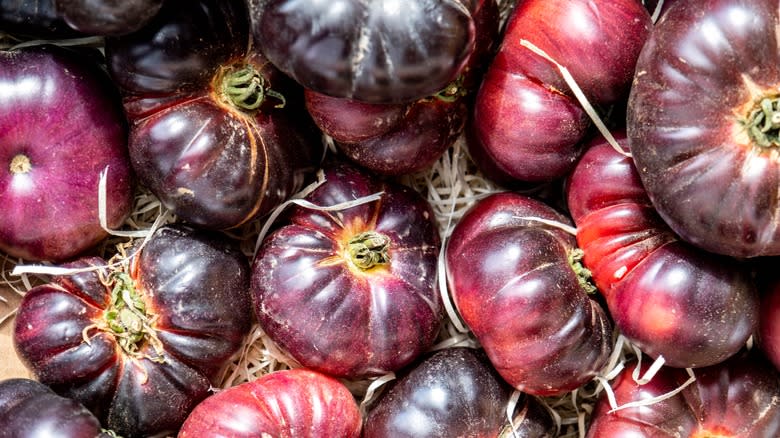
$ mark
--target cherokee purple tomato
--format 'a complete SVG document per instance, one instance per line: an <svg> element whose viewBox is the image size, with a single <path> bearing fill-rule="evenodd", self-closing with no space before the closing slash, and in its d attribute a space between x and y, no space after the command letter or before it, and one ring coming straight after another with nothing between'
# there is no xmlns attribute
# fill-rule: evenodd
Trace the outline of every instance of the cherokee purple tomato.
<svg viewBox="0 0 780 438"><path fill-rule="evenodd" d="M92 413L77 401L58 395L42 383L33 380L22 378L12 378L0 382L0 430L4 437L17 438L51 437L72 438L107 438L111 435L102 432L100 421Z"/></svg>
<svg viewBox="0 0 780 438"><path fill-rule="evenodd" d="M127 130L119 96L116 89L94 60L71 50L49 45L0 52L0 151L0 249L12 256L33 260L65 261L88 250L109 235L100 225L98 207L100 173L107 168L106 191L106 217L109 228L118 228L131 211L133 187L127 149Z"/></svg>
<svg viewBox="0 0 780 438"><path fill-rule="evenodd" d="M275 231L266 237L254 260L251 286L255 311L260 324L269 336L303 366L339 377L358 378L381 375L405 366L432 345L441 323L441 300L435 285L437 258L440 246L438 230L431 207L417 192L405 186L381 179L344 163L325 166L325 182L304 199L316 205L325 207L377 194L380 199L337 211L323 211L295 205Z"/></svg>
<svg viewBox="0 0 780 438"><path fill-rule="evenodd" d="M509 426L506 409L512 389L495 371L483 351L464 347L454 347L434 352L402 374L375 402L366 416L362 438L484 437L513 436L510 434L498 435ZM516 411L523 413L512 420L518 437L554 436L555 425L548 411L533 396L524 396L518 402Z"/></svg>
<svg viewBox="0 0 780 438"><path fill-rule="evenodd" d="M436 93L456 78L473 52L475 43L475 25L472 10L476 0L328 0L264 0L251 9L255 41L273 64L305 87L324 94L374 103L397 103L413 101Z"/></svg>
<svg viewBox="0 0 780 438"><path fill-rule="evenodd" d="M542 202L513 192L494 193L479 201L466 213L453 230L446 249L446 273L449 287L458 311L486 352L493 365L503 378L518 390L535 395L553 395L573 390L593 378L606 363L612 347L612 328L606 314L599 304L589 298L585 288L586 280L578 269L578 253L574 236L554 227L541 223L533 218L568 224L567 218Z"/></svg>
<svg viewBox="0 0 780 438"><path fill-rule="evenodd" d="M303 369L293 369L273 372L251 381L223 390L201 402L189 415L178 434L177 438L209 438L217 436L239 438L273 437L278 438L359 438L361 434L362 418L356 400L345 385L334 378L314 371Z"/></svg>
<svg viewBox="0 0 780 438"><path fill-rule="evenodd" d="M628 104L627 123L628 140L643 184L660 215L681 238L708 251L738 257L750 257L780 255L780 201L780 165L777 158L780 145L780 99L778 95L780 54L777 28L780 12L776 0L704 0L674 2L657 23L639 58Z"/></svg>
<svg viewBox="0 0 780 438"><path fill-rule="evenodd" d="M105 425L125 437L147 436L177 430L192 408L207 395L218 372L241 346L252 320L249 297L249 264L246 256L222 235L200 231L180 225L170 225L159 229L141 249L133 247L128 250L131 258L124 263L107 267L104 260L96 257L82 258L64 266L78 268L91 267L95 269L55 278L52 282L32 288L20 303L14 329L14 345L19 356L37 378L60 394L80 401L100 418Z"/></svg>
<svg viewBox="0 0 780 438"><path fill-rule="evenodd" d="M780 437L780 379L776 370L759 354L754 351L742 353L720 364L694 370L696 381L672 397L643 406L626 408L612 412L605 393L597 403L588 432L588 438L661 438L684 437L697 438L720 437ZM611 384L618 406L633 402L642 401L668 393L680 387L689 377L685 370L663 367L648 384L638 385L631 376L636 364L625 369Z"/></svg>
<svg viewBox="0 0 780 438"><path fill-rule="evenodd" d="M600 107L618 103L627 96L637 57L652 28L648 11L637 0L526 0L518 3L508 20L501 47L486 73L477 95L469 128L472 133L469 147L479 167L488 177L505 184L517 181L536 183L558 179L570 171L583 151L581 143L590 129L590 120L555 65L520 44L523 39L537 46L567 68L592 105Z"/></svg>
<svg viewBox="0 0 780 438"><path fill-rule="evenodd" d="M680 240L659 217L644 189L632 160L614 150L602 137L588 144L588 149L569 177L567 204L577 227L577 242L584 252L583 264L591 271L595 283L605 297L610 313L621 332L654 359L662 355L668 365L685 368L713 365L736 353L756 330L758 322L758 292L747 266L734 259L709 253ZM625 134L617 132L614 136L625 146Z"/></svg>
<svg viewBox="0 0 780 438"><path fill-rule="evenodd" d="M313 172L322 155L321 135L305 110L301 88L283 75L250 45L246 4L240 0L173 0L165 2L159 13L138 32L106 39L106 52L109 68L115 81L120 85L131 126L129 147L132 164L141 182L182 220L204 228L225 229L238 226L268 212L301 188L306 176Z"/></svg>

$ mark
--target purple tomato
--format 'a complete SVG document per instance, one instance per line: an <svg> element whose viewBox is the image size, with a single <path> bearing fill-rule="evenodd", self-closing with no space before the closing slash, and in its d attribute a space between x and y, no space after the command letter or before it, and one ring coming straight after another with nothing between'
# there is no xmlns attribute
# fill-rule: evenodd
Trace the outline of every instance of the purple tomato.
<svg viewBox="0 0 780 438"><path fill-rule="evenodd" d="M432 345L441 323L441 299L435 286L437 258L440 246L439 233L430 204L416 192L408 187L378 178L351 165L340 163L325 167L325 182L304 199L318 206L326 207L378 194L378 199L355 206L334 211L325 211L299 206L292 207L287 216L277 223L277 229L265 238L254 260L251 286L256 316L266 333L304 367L340 377L359 378L381 375L404 367Z"/></svg>
<svg viewBox="0 0 780 438"><path fill-rule="evenodd" d="M573 390L592 379L606 363L612 348L612 326L601 306L589 297L586 288L587 280L580 268L575 237L562 230L545 224L533 218L570 225L569 219L542 202L512 191L493 194L476 202L455 227L446 248L446 274L451 294L461 316L485 350L493 365L503 378L518 390L535 395L554 395Z"/></svg>
<svg viewBox="0 0 780 438"><path fill-rule="evenodd" d="M123 436L145 436L177 430L192 408L207 395L218 373L241 346L252 320L248 290L250 272L247 257L224 236L179 225L169 225L157 230L145 246L128 248L130 258L119 264L106 265L106 261L97 257L81 258L64 267L92 269L70 275L55 277L53 281L33 288L23 298L16 317L13 338L18 355L38 379L62 395L78 400L97 415L105 425Z"/></svg>
<svg viewBox="0 0 780 438"><path fill-rule="evenodd" d="M0 249L12 256L33 260L64 261L83 253L108 236L99 221L99 183L101 172L106 171L106 224L112 228L119 228L132 209L133 184L127 149L127 133L126 122L117 90L94 60L71 50L50 45L0 52L0 147L0 202L4 205L0 214Z"/></svg>
<svg viewBox="0 0 780 438"><path fill-rule="evenodd" d="M361 434L362 418L355 399L346 386L336 379L314 371L299 368L272 372L249 382L225 389L202 401L187 418L177 436L181 438L208 438L216 436L239 438L271 437L278 438L359 438Z"/></svg>

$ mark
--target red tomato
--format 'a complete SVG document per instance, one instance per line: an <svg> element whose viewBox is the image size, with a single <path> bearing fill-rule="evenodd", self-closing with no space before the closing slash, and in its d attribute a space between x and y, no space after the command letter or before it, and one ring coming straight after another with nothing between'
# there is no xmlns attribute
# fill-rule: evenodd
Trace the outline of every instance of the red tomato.
<svg viewBox="0 0 780 438"><path fill-rule="evenodd" d="M242 438L272 437L277 438L360 438L362 419L357 403L347 387L334 378L307 369L293 369L269 373L255 380L222 390L199 403L188 417L179 432L178 438L208 438L216 436Z"/></svg>

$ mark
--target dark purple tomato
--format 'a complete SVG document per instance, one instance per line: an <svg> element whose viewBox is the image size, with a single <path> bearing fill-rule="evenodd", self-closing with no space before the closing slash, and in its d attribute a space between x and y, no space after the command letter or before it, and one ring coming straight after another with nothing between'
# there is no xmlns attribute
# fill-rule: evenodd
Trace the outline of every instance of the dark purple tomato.
<svg viewBox="0 0 780 438"><path fill-rule="evenodd" d="M780 372L780 281L776 277L764 291L761 300L759 324L759 344L767 357Z"/></svg>
<svg viewBox="0 0 780 438"><path fill-rule="evenodd" d="M182 220L204 228L221 229L236 227L270 211L302 187L306 176L313 172L322 154L320 134L305 110L301 88L279 72L258 52L251 49L246 6L242 0L173 0L166 2L150 23L135 33L106 39L106 53L110 71L123 92L125 108L131 123L129 148L133 167L142 183Z"/></svg>
<svg viewBox="0 0 780 438"><path fill-rule="evenodd" d="M280 69L305 87L324 94L374 103L393 103L408 102L431 95L443 89L458 76L474 49L475 39L475 24L471 12L477 0L333 0L325 2L313 0L261 0L251 8L254 38L267 58Z"/></svg>
<svg viewBox="0 0 780 438"><path fill-rule="evenodd" d="M63 19L55 7L55 0L1 0L0 5L0 33L6 32L17 37L50 39L55 38L64 38L84 36L69 26Z"/></svg>
<svg viewBox="0 0 780 438"><path fill-rule="evenodd" d="M70 50L50 45L0 52L0 151L0 202L3 206L0 215L0 249L10 255L31 260L63 261L83 253L108 236L99 221L99 183L101 172L107 169L106 186L106 216L108 227L119 228L132 209L133 183L127 149L127 129L119 95L107 76L93 60Z"/></svg>
<svg viewBox="0 0 780 438"><path fill-rule="evenodd" d="M258 320L267 335L305 367L339 377L360 378L385 374L405 366L432 345L441 323L441 300L435 285L437 258L440 246L440 237L431 207L418 193L405 186L379 178L342 163L325 166L325 182L304 199L318 206L326 207L378 194L380 199L336 211L322 211L295 205L287 217L278 223L278 229L266 237L254 260L251 291Z"/></svg>
<svg viewBox="0 0 780 438"><path fill-rule="evenodd" d="M435 352L422 360L405 373L375 402L366 416L363 432L364 438L486 437L495 438L509 425L506 409L512 389L495 371L483 351L462 347L454 347ZM518 438L554 436L555 426L548 411L542 407L536 399L530 396L524 396L517 405L517 410L527 412L523 417L513 421Z"/></svg>
<svg viewBox="0 0 780 438"><path fill-rule="evenodd" d="M218 372L241 346L252 320L248 290L250 272L247 257L223 236L176 225L160 228L143 247L127 249L131 258L109 268L101 258L83 258L64 266L94 269L66 276L55 277L52 282L30 289L18 308L13 338L18 355L38 379L62 395L78 400L95 413L105 425L125 437L145 436L177 430L192 408L208 394Z"/></svg>
<svg viewBox="0 0 780 438"><path fill-rule="evenodd" d="M476 41L474 50L458 78L443 89L432 95L423 97L412 102L392 104L372 103L346 98L334 97L307 89L305 95L307 109L320 129L331 137L340 152L359 165L372 171L387 175L402 175L421 171L431 166L457 139L462 133L469 111L469 101L479 82L480 77L498 39L499 27L499 9L495 0L479 0L474 3L471 13L475 21Z"/></svg>
<svg viewBox="0 0 780 438"><path fill-rule="evenodd" d="M67 438L106 438L110 436L102 430L99 420L87 409L77 401L58 395L42 383L33 380L22 378L14 378L0 381L0 430L4 438L16 438L56 437Z"/></svg>
<svg viewBox="0 0 780 438"><path fill-rule="evenodd" d="M590 119L554 64L522 45L521 41L526 40L543 50L568 70L591 104L599 108L618 103L627 96L637 56L649 34L652 24L647 10L637 0L529 0L519 2L509 18L501 47L489 68L477 93L470 130L472 134L469 147L477 164L488 177L505 184L512 181L537 182L549 181L562 177L571 169L582 152L582 141L590 129Z"/></svg>
<svg viewBox="0 0 780 438"><path fill-rule="evenodd" d="M386 175L402 175L422 171L432 165L460 136L467 118L468 106L462 98L456 96L451 100L434 96L406 104L372 104L350 99L333 97L307 90L305 94L307 108L317 125L334 140L337 149L353 162L369 170Z"/></svg>
<svg viewBox="0 0 780 438"><path fill-rule="evenodd" d="M586 152L570 176L568 182L568 206L577 227L577 242L584 252L583 263L590 271L596 285L605 297L610 313L621 332L651 357L663 356L668 365L685 368L713 365L738 352L757 328L759 307L755 283L747 266L733 259L709 253L680 240L658 215L644 189L632 160L614 149L600 136L590 143ZM615 136L621 145L626 146L626 134L618 132Z"/></svg>
<svg viewBox="0 0 780 438"><path fill-rule="evenodd" d="M120 35L129 33L139 29L158 13L163 4L163 0L54 0L57 12L70 27L86 34L99 35Z"/></svg>
<svg viewBox="0 0 780 438"><path fill-rule="evenodd" d="M590 299L585 289L587 281L578 271L578 253L574 236L554 227L540 223L538 219L569 225L570 220L542 202L512 191L493 194L477 202L455 226L446 249L446 273L449 287L458 311L484 349L499 374L516 389L535 395L554 395L573 390L592 379L606 363L612 347L612 328L606 314L597 302Z"/></svg>
<svg viewBox="0 0 780 438"><path fill-rule="evenodd" d="M659 22L640 56L628 106L627 129L629 142L642 182L659 214L681 238L709 251L737 257L749 257L780 254L780 229L777 218L780 213L780 166L778 162L780 104L776 87L780 81L780 53L776 29L780 14L776 1L707 0L674 2Z"/></svg>
<svg viewBox="0 0 780 438"><path fill-rule="evenodd" d="M612 412L605 393L597 403L588 432L587 438L667 438L678 437L701 438L724 437L754 437L759 438L780 436L780 379L776 370L756 351L740 354L720 364L694 370L696 381L672 397L643 406L626 408ZM681 386L689 377L685 370L663 367L648 384L638 385L631 376L636 364L626 368L611 384L618 406L633 402L646 401L670 392Z"/></svg>
<svg viewBox="0 0 780 438"><path fill-rule="evenodd" d="M239 438L273 437L278 438L357 438L361 436L362 418L356 400L345 385L336 379L314 371L300 368L273 372L251 381L223 390L201 402L190 414L178 434L177 438L209 438L217 436Z"/></svg>

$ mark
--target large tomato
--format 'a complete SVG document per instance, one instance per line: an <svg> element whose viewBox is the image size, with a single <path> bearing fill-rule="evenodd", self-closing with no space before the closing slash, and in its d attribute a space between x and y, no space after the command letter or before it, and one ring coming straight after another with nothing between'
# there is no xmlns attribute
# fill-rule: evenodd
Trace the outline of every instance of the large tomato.
<svg viewBox="0 0 780 438"><path fill-rule="evenodd" d="M704 0L675 2L662 17L640 55L629 101L627 124L629 143L643 183L656 209L673 230L684 239L709 251L740 257L780 254L780 229L777 218L780 214L780 167L778 163L780 100L780 54L777 29L780 12L775 0Z"/></svg>
<svg viewBox="0 0 780 438"><path fill-rule="evenodd" d="M252 323L248 291L249 266L246 256L221 236L181 226L167 226L158 230L143 247L129 249L130 259L116 265L95 257L83 258L65 266L75 268L93 268L71 275L56 277L52 282L35 287L26 294L19 307L13 337L17 353L39 381L50 386L58 393L78 400L95 413L109 428L126 437L146 436L176 430L197 403L208 395L217 373L240 347Z"/></svg>
<svg viewBox="0 0 780 438"><path fill-rule="evenodd" d="M612 326L601 306L589 297L585 289L587 281L579 267L575 237L541 221L550 221L568 224L567 218L542 202L513 192L495 193L477 202L455 226L446 249L446 273L449 286L458 311L481 344L500 375L517 389L534 395L551 395L573 390L594 377L606 363L612 347Z"/></svg>
<svg viewBox="0 0 780 438"><path fill-rule="evenodd" d="M382 180L343 163L325 167L325 182L306 198L310 203L326 207L380 193L378 200L336 211L325 211L295 205L275 232L266 237L254 261L251 287L256 315L266 333L305 367L340 377L356 378L379 375L402 368L432 345L441 322L441 300L435 286L437 257L441 244L432 208L418 193L408 187Z"/></svg>
<svg viewBox="0 0 780 438"><path fill-rule="evenodd" d="M178 438L210 438L216 436L238 438L270 437L279 438L360 438L362 419L356 400L345 385L332 377L306 369L293 369L274 372L253 380L224 390L202 401L190 414L179 431Z"/></svg>
<svg viewBox="0 0 780 438"><path fill-rule="evenodd" d="M123 92L125 108L131 123L129 144L131 161L140 181L182 220L206 228L223 229L238 226L266 213L300 188L307 171L312 171L322 154L319 133L304 108L301 89L272 66L250 43L246 5L240 0L167 0L151 22L135 33L106 39L106 56L112 76Z"/></svg>
<svg viewBox="0 0 780 438"><path fill-rule="evenodd" d="M756 330L758 321L758 294L748 267L731 258L708 253L679 239L660 218L644 190L632 160L614 149L600 137L588 144L588 149L568 179L568 207L577 226L577 240L584 253L583 261L606 300L611 314L622 333L653 357L663 356L667 364L677 367L697 367L715 364L736 353ZM614 133L619 142L626 145L624 133Z"/></svg>
<svg viewBox="0 0 780 438"><path fill-rule="evenodd" d="M696 381L674 396L649 403L650 399L661 396L679 388L690 377L682 369L662 368L648 384L640 385L631 377L637 364L627 367L611 384L617 405L646 402L644 406L627 407L613 412L606 393L600 398L592 417L592 422L588 431L588 438L661 438L684 437L696 438L717 437L775 437L780 435L780 379L776 370L759 354L755 352L740 354L720 364L695 370Z"/></svg>

